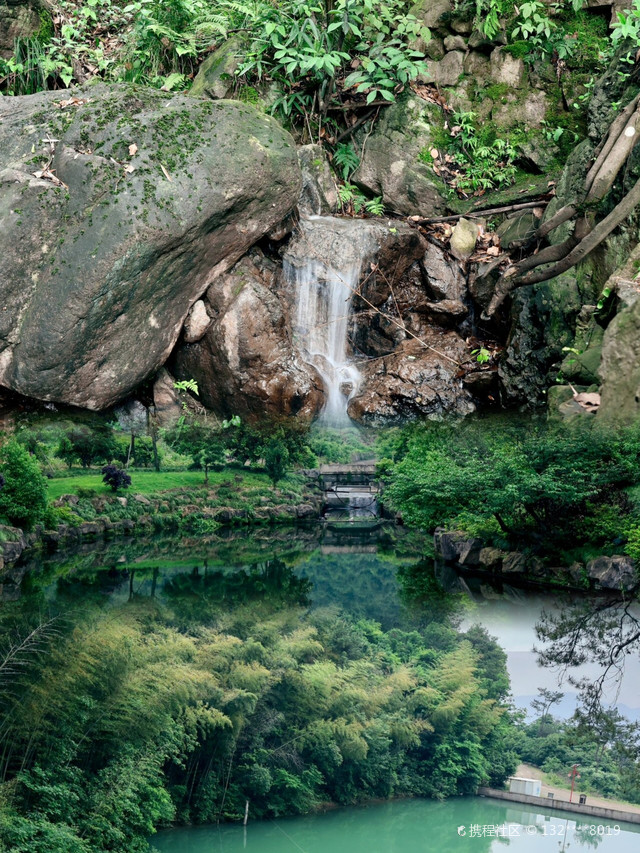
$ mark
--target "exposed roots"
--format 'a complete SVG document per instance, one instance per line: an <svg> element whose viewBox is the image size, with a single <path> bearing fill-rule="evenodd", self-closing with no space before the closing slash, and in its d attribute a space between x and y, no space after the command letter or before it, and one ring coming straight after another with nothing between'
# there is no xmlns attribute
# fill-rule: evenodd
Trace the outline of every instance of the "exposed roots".
<svg viewBox="0 0 640 853"><path fill-rule="evenodd" d="M612 123L606 136L594 154L594 160L585 178L579 201L564 206L538 228L533 238L538 244L561 225L571 221L575 223L573 232L564 242L549 246L509 267L498 281L494 295L483 316L485 320L493 317L508 295L517 288L542 282L558 276L580 262L604 241L609 234L629 216L640 202L640 180L631 189L605 219L596 224L591 212L610 190L640 137L640 95L637 95Z"/></svg>

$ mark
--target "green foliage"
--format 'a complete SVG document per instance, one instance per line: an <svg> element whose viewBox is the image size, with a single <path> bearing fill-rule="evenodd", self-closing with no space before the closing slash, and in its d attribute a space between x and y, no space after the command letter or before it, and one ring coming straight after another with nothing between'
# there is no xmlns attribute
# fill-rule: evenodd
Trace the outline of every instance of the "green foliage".
<svg viewBox="0 0 640 853"><path fill-rule="evenodd" d="M275 487L279 481L283 479L287 472L290 460L289 452L285 444L281 439L276 438L267 442L264 448L264 458L266 471Z"/></svg>
<svg viewBox="0 0 640 853"><path fill-rule="evenodd" d="M515 161L517 154L514 146L509 139L497 136L496 129L489 124L479 128L476 123L476 113L460 111L453 114L451 135L448 140L448 153L454 157L459 174L454 183L455 188L464 194L507 186L514 182L517 172Z"/></svg>
<svg viewBox="0 0 640 853"><path fill-rule="evenodd" d="M640 45L640 0L633 0L631 9L621 11L617 12L617 19L613 24L612 38L614 42L630 40L636 45Z"/></svg>
<svg viewBox="0 0 640 853"><path fill-rule="evenodd" d="M222 429L215 423L202 423L195 420L188 423L182 423L173 429L166 432L164 438L171 448L181 454L191 457L194 467L204 470L205 478L205 483L208 483L209 470L222 470L226 463L226 438Z"/></svg>
<svg viewBox="0 0 640 853"><path fill-rule="evenodd" d="M378 217L384 213L384 205L382 201L382 197L378 197L368 200L366 197L355 185L346 182L338 186L338 193L343 214L359 215L365 212Z"/></svg>
<svg viewBox="0 0 640 853"><path fill-rule="evenodd" d="M342 429L338 430L314 425L311 430L309 437L309 445L312 452L318 457L318 461L322 463L340 463L345 464L362 459L373 457L374 453L373 446L367 442L366 435L363 435L357 428Z"/></svg>
<svg viewBox="0 0 640 853"><path fill-rule="evenodd" d="M640 433L636 428L618 432L590 423L558 427L528 425L526 430L506 426L484 430L481 423L454 428L436 426L412 430L409 434L406 453L395 463L387 462L384 474L390 480L385 495L387 503L402 511L407 522L431 529L444 524L465 524L475 518L480 529L492 515L511 543L547 553L559 553L568 537L576 545L596 541L611 541L625 531L625 515L633 511L631 505L623 500L625 489L640 481Z"/></svg>
<svg viewBox="0 0 640 853"><path fill-rule="evenodd" d="M580 789L589 793L630 802L640 802L640 763L638 753L640 731L637 723L631 723L614 709L603 711L594 719L588 722L578 713L574 719L563 721L554 718L547 709L547 714L538 713L535 720L527 724L523 723L510 736L514 738L512 745L522 760L540 768L550 775L549 782L567 788L569 771L574 763L580 766Z"/></svg>
<svg viewBox="0 0 640 853"><path fill-rule="evenodd" d="M227 435L227 446L232 457L241 464L255 463L264 458L267 448L276 441L287 450L289 464L306 467L314 467L317 461L313 452L309 445L309 424L294 418L281 418L279 419L266 419L254 424L243 422Z"/></svg>
<svg viewBox="0 0 640 853"><path fill-rule="evenodd" d="M382 629L371 621L356 622L326 611L308 617L304 604L307 583L276 559L242 571L175 572L166 580L162 601L137 597L105 603L104 578L85 577L82 582L64 579L56 599L33 594L0 614L0 667L19 636L33 636L33 645L24 649L18 674L5 666L0 687L1 749L0 843L12 850L46 851L145 850L147 836L169 821L192 823L241 818L247 797L255 818L309 812L320 802L349 803L372 797L471 793L479 783L513 771L503 753L512 726L503 702L504 657L485 633L471 630L464 638L443 622L424 632ZM68 607L81 590L83 607Z"/></svg>
<svg viewBox="0 0 640 853"><path fill-rule="evenodd" d="M475 22L480 31L489 38L493 38L500 30L500 19L511 14L515 5L513 0L475 0L476 4L475 13Z"/></svg>
<svg viewBox="0 0 640 853"><path fill-rule="evenodd" d="M113 459L118 457L119 450L118 445L112 430L108 427L98 427L92 428L79 424L67 430L62 437L55 454L71 467L74 463L79 462L85 468L95 464L108 463Z"/></svg>
<svg viewBox="0 0 640 853"><path fill-rule="evenodd" d="M252 30L247 61L240 72L249 79L263 80L268 77L279 84L281 92L272 109L293 121L307 118L314 122L324 118L328 104L335 91L354 89L359 93L366 93L366 102L370 103L379 98L393 103L397 86L405 85L426 69L421 54L408 46L417 36L428 37L428 33L408 10L412 4L403 0L338 0L330 4L313 0L303 3L287 1L276 6L263 3Z"/></svg>
<svg viewBox="0 0 640 853"><path fill-rule="evenodd" d="M640 566L640 524L636 524L627 532L627 543L625 547L625 553L629 555L636 563L637 566Z"/></svg>
<svg viewBox="0 0 640 853"><path fill-rule="evenodd" d="M61 524L65 524L71 527L78 527L82 522L82 518L71 510L69 506L56 507L49 505L43 518L43 523L46 529L55 529Z"/></svg>
<svg viewBox="0 0 640 853"><path fill-rule="evenodd" d="M357 169L360 164L360 159L351 144L337 143L333 156L333 163L341 172L343 180L347 181L350 175Z"/></svg>
<svg viewBox="0 0 640 853"><path fill-rule="evenodd" d="M12 438L0 448L0 472L4 478L4 485L0 490L0 517L14 525L25 528L29 528L42 519L47 507L46 483L36 459L20 444Z"/></svg>

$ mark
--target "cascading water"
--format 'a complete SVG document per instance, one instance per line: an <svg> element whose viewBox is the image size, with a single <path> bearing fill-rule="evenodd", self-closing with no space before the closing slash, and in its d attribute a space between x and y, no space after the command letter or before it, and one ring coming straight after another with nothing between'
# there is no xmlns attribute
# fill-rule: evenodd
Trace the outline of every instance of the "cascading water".
<svg viewBox="0 0 640 853"><path fill-rule="evenodd" d="M367 222L319 216L303 220L297 237L284 259L285 276L295 289L295 318L294 331L305 359L316 367L324 383L326 394L326 403L320 419L335 428L351 425L347 412L348 401L357 391L360 381L360 372L349 356L348 334L352 296L357 289L364 263L373 253L375 246L374 232Z"/></svg>

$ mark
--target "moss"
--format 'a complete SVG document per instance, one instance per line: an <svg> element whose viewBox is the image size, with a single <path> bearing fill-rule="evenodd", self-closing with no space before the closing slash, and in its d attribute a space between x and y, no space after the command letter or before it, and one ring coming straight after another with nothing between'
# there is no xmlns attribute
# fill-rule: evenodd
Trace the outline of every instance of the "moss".
<svg viewBox="0 0 640 853"><path fill-rule="evenodd" d="M503 47L502 50L515 58L525 59L527 57L531 54L531 44L525 40L519 40Z"/></svg>
<svg viewBox="0 0 640 853"><path fill-rule="evenodd" d="M497 83L485 87L482 91L482 95L493 101L501 101L506 102L506 97L512 90L506 83Z"/></svg>

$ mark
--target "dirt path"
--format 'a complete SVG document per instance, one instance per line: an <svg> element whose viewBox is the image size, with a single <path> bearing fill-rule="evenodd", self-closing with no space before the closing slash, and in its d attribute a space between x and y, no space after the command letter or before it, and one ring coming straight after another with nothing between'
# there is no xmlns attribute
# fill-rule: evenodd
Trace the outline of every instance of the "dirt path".
<svg viewBox="0 0 640 853"><path fill-rule="evenodd" d="M541 792L541 797L546 798L548 793L552 791L555 800L564 801L569 802L570 790L545 784L544 779L545 773L538 768L525 764L520 764L517 769L515 775L527 778L538 779L542 781ZM640 805L636 805L604 798L587 793L587 804L602 807L616 809L623 811L640 813ZM579 793L585 793L581 791L578 780L574 789L573 802L579 802Z"/></svg>

